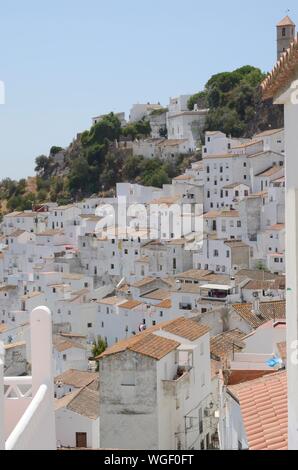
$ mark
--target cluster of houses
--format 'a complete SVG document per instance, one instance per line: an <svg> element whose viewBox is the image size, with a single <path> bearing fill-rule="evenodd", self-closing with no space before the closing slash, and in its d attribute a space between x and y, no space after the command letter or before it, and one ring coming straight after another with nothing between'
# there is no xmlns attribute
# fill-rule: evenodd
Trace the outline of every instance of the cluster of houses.
<svg viewBox="0 0 298 470"><path fill-rule="evenodd" d="M62 448L155 449L287 449L288 406L287 402L286 303L285 224L285 129L270 129L247 139L237 139L220 132L207 132L201 159L163 188L143 187L137 184L118 183L114 198L92 197L75 204L63 206L51 203L23 212L6 214L1 225L0 252L0 338L5 347L4 376L27 376L31 370L29 323L30 311L45 304L52 313L52 356L54 375L56 446ZM136 154L145 156L145 147L152 145L152 157L160 146L185 145L186 154L196 148L195 128L200 128L204 113L200 110L188 111L186 96L171 100L167 112L159 105L135 105L131 113L131 121L153 116L161 127L165 125L168 131L167 145L155 135L151 140L136 143ZM158 218L148 232L148 212L153 207L169 220L173 206L184 207L202 223L190 225L188 231L177 236L173 227L167 230ZM123 200L132 208L123 226L119 219L119 206ZM107 348L95 358L93 347L100 339ZM282 23L279 28L289 28Z"/></svg>

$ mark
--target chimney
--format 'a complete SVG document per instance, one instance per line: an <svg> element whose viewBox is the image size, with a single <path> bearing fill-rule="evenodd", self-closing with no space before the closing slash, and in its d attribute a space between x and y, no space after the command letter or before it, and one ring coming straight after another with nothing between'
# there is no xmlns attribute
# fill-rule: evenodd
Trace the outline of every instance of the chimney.
<svg viewBox="0 0 298 470"><path fill-rule="evenodd" d="M261 316L260 307L260 299L258 298L254 298L253 303L252 309L252 313L259 317Z"/></svg>

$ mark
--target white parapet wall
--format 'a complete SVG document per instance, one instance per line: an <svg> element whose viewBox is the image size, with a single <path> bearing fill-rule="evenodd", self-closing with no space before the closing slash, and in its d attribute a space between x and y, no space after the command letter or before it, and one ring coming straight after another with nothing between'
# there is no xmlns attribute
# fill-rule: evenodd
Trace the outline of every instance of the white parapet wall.
<svg viewBox="0 0 298 470"><path fill-rule="evenodd" d="M5 450L56 450L55 416L54 411L53 369L52 358L52 324L51 313L47 307L38 307L31 313L30 322L31 350L32 377L6 377L3 381L3 375L0 368L0 381L5 382L0 385L0 414L1 412L1 404L4 403L4 417L0 423L0 449L1 447L1 430L5 437ZM1 396L6 385L5 396Z"/></svg>

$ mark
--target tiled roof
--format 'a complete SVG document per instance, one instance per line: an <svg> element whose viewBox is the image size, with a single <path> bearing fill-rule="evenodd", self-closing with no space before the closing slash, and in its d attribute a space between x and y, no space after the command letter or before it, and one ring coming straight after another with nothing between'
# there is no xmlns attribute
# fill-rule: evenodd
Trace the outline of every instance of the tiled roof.
<svg viewBox="0 0 298 470"><path fill-rule="evenodd" d="M147 330L142 333L121 341L106 349L97 359L98 359L115 354L128 350L140 353L140 354L151 357L157 360L161 359L163 357L173 350L177 348L180 344L177 342L163 338L153 334L153 332L159 328L154 327Z"/></svg>
<svg viewBox="0 0 298 470"><path fill-rule="evenodd" d="M170 294L171 295L169 291L164 289L157 289L147 294L142 296L142 298L150 299L153 300L157 300L161 301L170 298Z"/></svg>
<svg viewBox="0 0 298 470"><path fill-rule="evenodd" d="M179 202L180 198L180 196L175 196L171 197L163 197L150 201L149 204L154 205L166 205L170 206Z"/></svg>
<svg viewBox="0 0 298 470"><path fill-rule="evenodd" d="M98 301L98 303L105 305L117 305L125 303L125 299L122 297L112 296L114 297L107 297Z"/></svg>
<svg viewBox="0 0 298 470"><path fill-rule="evenodd" d="M247 278L253 280L280 280L285 282L285 277L280 275L277 275L266 271L256 270L244 269L239 271L237 271L239 272L235 275L236 279L243 278Z"/></svg>
<svg viewBox="0 0 298 470"><path fill-rule="evenodd" d="M268 231L273 230L279 231L285 229L285 224L275 224L271 226L268 229Z"/></svg>
<svg viewBox="0 0 298 470"><path fill-rule="evenodd" d="M209 332L209 328L196 322L181 317L175 320L164 322L149 328L141 333L119 342L108 348L98 357L95 359L100 359L108 356L130 350L155 359L160 360L166 355L180 346L180 342L164 337L159 336L153 333L163 330L169 333L191 341L194 341Z"/></svg>
<svg viewBox="0 0 298 470"><path fill-rule="evenodd" d="M204 270L199 270L194 269L175 275L176 280L177 279L185 279L200 280L210 274L212 274L212 271Z"/></svg>
<svg viewBox="0 0 298 470"><path fill-rule="evenodd" d="M100 405L99 392L92 390L87 387L85 387L76 395L74 397L67 406L67 410L68 409L80 415L94 420L98 418L100 410Z"/></svg>
<svg viewBox="0 0 298 470"><path fill-rule="evenodd" d="M180 175L174 178L175 181L181 181L179 180L184 181L191 180L192 178L192 176L190 175Z"/></svg>
<svg viewBox="0 0 298 470"><path fill-rule="evenodd" d="M259 177L270 177L274 175L276 173L282 170L284 168L282 167L277 165L273 165L273 166L262 172L254 176Z"/></svg>
<svg viewBox="0 0 298 470"><path fill-rule="evenodd" d="M228 387L229 391L236 397L239 402L242 416L250 450L287 450L288 444L288 415L287 392L287 372L279 372L279 373L267 375L261 378L238 385Z"/></svg>
<svg viewBox="0 0 298 470"><path fill-rule="evenodd" d="M249 245L242 241L238 240L227 240L229 241L225 241L225 244L231 248L237 247L248 248L249 248Z"/></svg>
<svg viewBox="0 0 298 470"><path fill-rule="evenodd" d="M131 310L143 304L142 303L142 302L135 300L130 300L126 302L121 304L120 307L123 308L130 310Z"/></svg>
<svg viewBox="0 0 298 470"><path fill-rule="evenodd" d="M170 322L164 326L163 325L163 330L175 335L181 337L190 341L194 341L203 336L207 334L210 330L208 326L200 324L194 321L182 317Z"/></svg>
<svg viewBox="0 0 298 470"><path fill-rule="evenodd" d="M284 17L277 25L277 27L290 26L295 26L295 24L288 15Z"/></svg>
<svg viewBox="0 0 298 470"><path fill-rule="evenodd" d="M282 280L277 279L275 280L264 280L266 281L260 280L250 280L244 287L243 285L243 289L254 290L259 290L280 289L284 289L284 285Z"/></svg>
<svg viewBox="0 0 298 470"><path fill-rule="evenodd" d="M164 309L168 309L172 307L172 304L171 299L168 299L164 300L155 306L158 308Z"/></svg>
<svg viewBox="0 0 298 470"><path fill-rule="evenodd" d="M6 292L10 291L17 290L17 286L11 285L3 285L5 286L0 286L0 292Z"/></svg>
<svg viewBox="0 0 298 470"><path fill-rule="evenodd" d="M207 219L209 218L211 219L216 218L220 218L220 217L224 218L228 218L239 217L239 211L233 210L225 210L221 211L211 211L205 214L204 215L203 217Z"/></svg>
<svg viewBox="0 0 298 470"><path fill-rule="evenodd" d="M167 338L162 337L152 334L148 334L139 339L139 341L134 343L129 349L134 352L139 353L143 355L151 357L158 360L163 358L165 356L170 352L176 349L180 344L176 341L171 340Z"/></svg>
<svg viewBox="0 0 298 470"><path fill-rule="evenodd" d="M167 245L173 245L180 246L178 245L184 246L186 244L186 240L183 238L179 238L181 239L177 239L169 240L167 243Z"/></svg>
<svg viewBox="0 0 298 470"><path fill-rule="evenodd" d="M156 279L152 277L146 277L142 279L141 280L136 282L132 284L132 287L137 287L135 288L143 287L154 282Z"/></svg>
<svg viewBox="0 0 298 470"><path fill-rule="evenodd" d="M242 185L248 187L249 187L249 186L243 183L231 183L233 184L226 185L222 188L227 190L230 189L235 189L235 188L240 186Z"/></svg>
<svg viewBox="0 0 298 470"><path fill-rule="evenodd" d="M77 342L73 341L72 340L63 338L58 335L54 335L53 338L53 345L55 349L59 352L63 352L67 350L72 348L81 349L85 349L87 348L83 345Z"/></svg>
<svg viewBox="0 0 298 470"><path fill-rule="evenodd" d="M256 137L265 137L273 135L282 131L284 131L283 127L278 129L270 129L262 132L256 135Z"/></svg>
<svg viewBox="0 0 298 470"><path fill-rule="evenodd" d="M63 384L72 386L76 388L80 388L84 387L88 385L92 382L97 379L98 375L98 373L94 373L86 371L83 371L72 369L66 371L62 374L57 376L54 380L55 384L62 382Z"/></svg>
<svg viewBox="0 0 298 470"><path fill-rule="evenodd" d="M50 229L45 231L44 231L37 234L37 236L48 237L57 235L61 235L65 233L62 230L58 229Z"/></svg>
<svg viewBox="0 0 298 470"><path fill-rule="evenodd" d="M70 393L59 399L55 399L55 412L63 408L66 408L80 415L94 420L98 418L99 416L100 405L99 392L88 387L85 387L77 391Z"/></svg>
<svg viewBox="0 0 298 470"><path fill-rule="evenodd" d="M287 50L282 55L278 61L270 74L264 80L261 85L263 95L263 99L268 99L273 98L288 87L291 81L295 79L295 74L297 69L298 61L298 37L296 37Z"/></svg>
<svg viewBox="0 0 298 470"><path fill-rule="evenodd" d="M245 347L245 343L243 341L246 335L245 333L238 329L233 329L235 330L228 331L220 334L210 339L210 350L212 355L219 358L224 359L228 355L233 352L239 352Z"/></svg>
<svg viewBox="0 0 298 470"><path fill-rule="evenodd" d="M189 141L186 139L167 139L158 144L158 146L162 148L163 147L171 147L180 145L185 143Z"/></svg>
<svg viewBox="0 0 298 470"><path fill-rule="evenodd" d="M145 256L141 257L134 262L138 263L147 263L149 262L149 258L148 256Z"/></svg>
<svg viewBox="0 0 298 470"><path fill-rule="evenodd" d="M260 302L259 306L260 316L252 312L253 308L253 304L235 304L232 306L235 312L237 312L240 316L243 319L253 328L257 328L268 321L273 319L284 319L286 315L286 305L285 301L271 301L269 302Z"/></svg>

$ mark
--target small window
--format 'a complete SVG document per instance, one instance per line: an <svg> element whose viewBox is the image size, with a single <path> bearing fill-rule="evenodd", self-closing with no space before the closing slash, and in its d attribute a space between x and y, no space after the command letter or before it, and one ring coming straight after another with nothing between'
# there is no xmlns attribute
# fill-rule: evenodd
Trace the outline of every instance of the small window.
<svg viewBox="0 0 298 470"><path fill-rule="evenodd" d="M87 326L88 328L92 328L92 323L88 323Z"/></svg>

